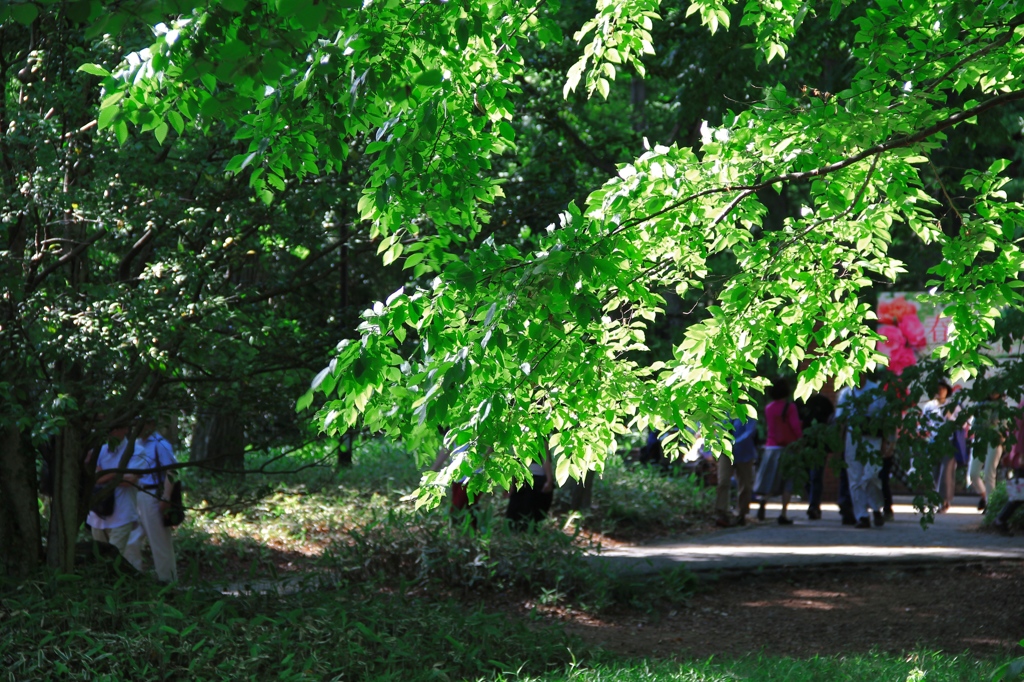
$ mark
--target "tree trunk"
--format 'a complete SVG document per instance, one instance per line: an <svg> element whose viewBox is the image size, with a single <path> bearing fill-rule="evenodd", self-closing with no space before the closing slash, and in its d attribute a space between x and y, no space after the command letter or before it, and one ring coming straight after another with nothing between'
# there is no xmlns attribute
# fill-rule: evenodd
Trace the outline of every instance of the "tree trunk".
<svg viewBox="0 0 1024 682"><path fill-rule="evenodd" d="M592 501L592 494L595 476L593 471L588 471L582 483L573 479L570 497L570 509L577 511L582 511L590 508Z"/></svg>
<svg viewBox="0 0 1024 682"><path fill-rule="evenodd" d="M205 462L204 466L212 470L233 470L238 471L244 469L244 451L245 443L243 426L236 415L217 411L204 411L197 415L192 435L191 446L191 462Z"/></svg>
<svg viewBox="0 0 1024 682"><path fill-rule="evenodd" d="M47 544L47 565L69 574L73 570L75 545L84 515L81 507L85 501L82 494L83 466L82 440L78 431L68 424L58 436L53 468L54 490Z"/></svg>
<svg viewBox="0 0 1024 682"><path fill-rule="evenodd" d="M21 433L14 424L6 424L0 432L0 575L26 575L37 567L42 551L35 470L31 451L21 447Z"/></svg>

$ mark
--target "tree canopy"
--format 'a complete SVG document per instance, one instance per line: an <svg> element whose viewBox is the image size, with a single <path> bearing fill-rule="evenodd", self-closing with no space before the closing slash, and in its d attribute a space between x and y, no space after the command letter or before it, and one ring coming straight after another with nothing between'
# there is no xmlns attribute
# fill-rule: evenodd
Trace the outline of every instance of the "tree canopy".
<svg viewBox="0 0 1024 682"><path fill-rule="evenodd" d="M319 427L332 434L361 426L399 438L426 457L441 442L474 445L440 474L426 476L425 501L450 481L481 467L474 486L508 485L547 444L556 455L559 481L599 466L619 434L651 424L714 432L727 414L751 414L765 382L757 367L765 358L799 372L798 397L834 381L849 384L882 361L865 292L906 272L893 237L906 235L938 253L924 281L952 317L954 333L940 352L955 377L969 375L987 362L980 351L1003 307L1020 305L1022 205L1005 194L1010 158L939 174L934 159L951 152L950 137L994 112L1012 110L1020 100L1024 2L919 1L743 3L701 0L677 11L654 0L601 0L575 33L576 55L563 64L565 16L556 2L249 1L77 3L96 38L142 18L156 28L124 61L81 67L103 81L97 124L124 145L134 131L151 132L159 144L174 135L226 131L240 147L222 168L242 177L268 205L308 178L365 172L356 208L385 265L401 263L407 283L363 312L358 338L343 340L298 407L321 401ZM728 29L733 52L695 51L683 71L713 75L752 55L757 68L731 92L715 93L716 120L694 126L692 136L648 136L636 158L600 157L594 165L610 177L584 199L553 211L546 228L516 235L491 221L491 207L501 206L518 137L552 90L569 99L612 96L616 80L642 87L658 54L662 21L689 31L697 20L720 42ZM700 304L702 312L663 358L645 362L651 323L663 316L669 295ZM15 20L35 20L32 2L7 8ZM565 67L564 80L551 87L552 64ZM792 210L779 215L773 196L784 196Z"/></svg>

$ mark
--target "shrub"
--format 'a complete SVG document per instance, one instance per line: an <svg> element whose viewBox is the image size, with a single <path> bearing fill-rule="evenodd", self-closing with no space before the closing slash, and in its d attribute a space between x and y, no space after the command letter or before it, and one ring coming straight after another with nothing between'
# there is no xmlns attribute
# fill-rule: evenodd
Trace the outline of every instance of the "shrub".
<svg viewBox="0 0 1024 682"><path fill-rule="evenodd" d="M984 524L988 526L992 525L996 518L1008 501L1008 497L1005 482L1000 481L995 490L990 492L987 499L987 504L984 519ZM1024 504L1010 518L1007 525L1011 530L1018 531L1024 531Z"/></svg>
<svg viewBox="0 0 1024 682"><path fill-rule="evenodd" d="M641 528L659 532L685 529L712 513L714 490L703 486L694 476L673 472L665 473L654 467L625 463L620 460L609 460L608 466L594 484L592 508L585 516L585 526L607 532L631 528Z"/></svg>

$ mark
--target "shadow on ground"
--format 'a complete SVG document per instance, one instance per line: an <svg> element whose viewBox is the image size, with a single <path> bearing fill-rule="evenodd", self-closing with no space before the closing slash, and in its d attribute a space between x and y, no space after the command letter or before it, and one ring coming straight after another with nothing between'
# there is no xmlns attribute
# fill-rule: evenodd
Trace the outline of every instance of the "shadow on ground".
<svg viewBox="0 0 1024 682"><path fill-rule="evenodd" d="M1024 635L1024 562L1002 562L906 567L883 566L822 569L806 568L705 581L696 595L685 603L667 604L660 611L647 614L619 613L593 619L581 614L561 615L569 631L587 641L624 655L661 657L714 656L741 656L762 651L773 656L801 657L863 653L874 651L897 653L918 650L938 650L954 654L967 651L978 657L1001 657L1020 653L1018 643Z"/></svg>

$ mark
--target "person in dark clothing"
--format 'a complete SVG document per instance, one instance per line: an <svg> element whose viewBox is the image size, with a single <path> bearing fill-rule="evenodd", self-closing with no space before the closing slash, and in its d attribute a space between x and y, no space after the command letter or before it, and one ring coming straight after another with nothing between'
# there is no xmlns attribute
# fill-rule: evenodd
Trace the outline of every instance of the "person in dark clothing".
<svg viewBox="0 0 1024 682"><path fill-rule="evenodd" d="M545 444L543 462L533 461L529 466L533 479L531 485L522 484L514 485L509 494L506 516L515 530L527 530L531 523L537 523L543 520L551 506L553 497L554 483L551 458Z"/></svg>
<svg viewBox="0 0 1024 682"><path fill-rule="evenodd" d="M839 489L837 503L841 517L842 525L855 525L857 522L853 512L853 504L850 489L848 473L845 465L840 472Z"/></svg>
<svg viewBox="0 0 1024 682"><path fill-rule="evenodd" d="M827 424L831 422L835 411L833 403L825 396L820 393L816 393L807 400L801 411L801 417L802 425L805 431L814 424ZM807 516L812 520L821 519L821 502L823 489L824 467L827 452L822 452L820 465L807 469L808 477L807 489L808 501Z"/></svg>

